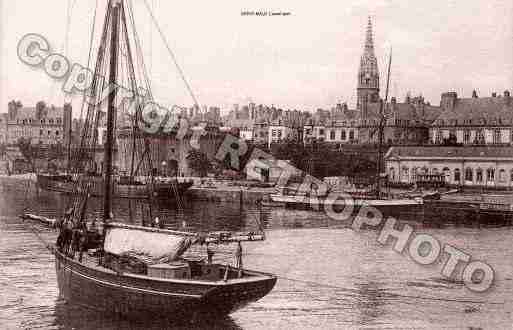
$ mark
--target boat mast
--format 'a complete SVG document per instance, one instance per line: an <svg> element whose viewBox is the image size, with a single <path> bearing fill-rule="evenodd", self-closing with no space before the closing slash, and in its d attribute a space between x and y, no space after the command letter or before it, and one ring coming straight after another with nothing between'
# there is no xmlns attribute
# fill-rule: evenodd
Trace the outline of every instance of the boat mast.
<svg viewBox="0 0 513 330"><path fill-rule="evenodd" d="M70 174L71 170L71 153L72 133L72 114L70 111L69 121L68 125L69 125L67 134L68 134L67 154L67 174Z"/></svg>
<svg viewBox="0 0 513 330"><path fill-rule="evenodd" d="M107 125L105 150L104 151L104 167L105 171L104 186L103 216L103 220L106 221L110 218L112 195L112 176L113 172L112 167L114 136L114 123L116 110L115 105L116 90L114 87L110 92L108 96ZM112 6L112 18L110 48L110 63L109 86L115 86L117 77L118 36L118 28L120 1L116 0L110 0L110 6Z"/></svg>
<svg viewBox="0 0 513 330"><path fill-rule="evenodd" d="M380 175L381 175L383 159L382 158L382 152L383 138L384 132L385 118L384 107L386 106L388 99L389 87L391 67L392 55L392 50L391 48L389 59L387 76L387 80L385 96L385 100L380 101L379 126L379 134L378 153L378 157L376 169L376 194L379 199L381 194L380 181Z"/></svg>

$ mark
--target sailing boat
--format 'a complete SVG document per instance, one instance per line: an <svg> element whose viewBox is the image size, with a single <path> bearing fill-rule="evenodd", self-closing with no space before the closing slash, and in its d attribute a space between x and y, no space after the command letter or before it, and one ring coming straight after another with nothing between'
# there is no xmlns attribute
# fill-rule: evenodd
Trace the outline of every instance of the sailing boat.
<svg viewBox="0 0 513 330"><path fill-rule="evenodd" d="M192 180L178 177L178 168L172 177L167 172L157 176L160 164L156 164L156 160L151 160L151 155L154 151L141 134L139 127L142 109L138 109L135 115L124 114L125 120L118 118L114 119L123 122L128 120L133 129L125 127L127 123L120 123L116 129L118 137L127 136L124 150L118 148L118 152L131 155L130 163L125 170L115 175L112 185L112 193L114 197L125 198L164 198L178 201L193 184ZM90 184L90 196L103 197L103 178L101 174L103 170L94 160L99 152L105 147L102 143L98 143L100 132L99 125L105 118L105 111L90 111L94 105L89 104L85 122L81 128L82 134L81 144L79 148L72 148L71 132L72 128L71 115L69 124L69 137L67 143L67 172L58 174L42 173L37 173L37 183L39 188L46 190L73 194L80 172L86 171L86 176L80 175L81 180L87 179ZM125 37L122 53L126 58L127 76L124 82L134 91L139 91L138 86L135 81L134 60L128 36ZM109 56L100 49L96 65L95 78L105 72L106 63L102 60ZM138 139L146 141L143 152L136 154ZM95 80L92 88L100 88L102 83ZM144 170L151 171L151 175L139 175ZM142 55L139 59L143 68L145 68ZM151 90L149 83L145 87L147 91ZM85 140L90 140L87 146L83 144ZM105 35L102 39L106 41L109 36ZM125 34L130 33L125 26ZM132 33L136 34L134 25ZM83 107L86 102L84 97ZM133 21L133 16L129 18ZM137 102L137 106L142 106ZM150 168L144 169L145 166Z"/></svg>
<svg viewBox="0 0 513 330"><path fill-rule="evenodd" d="M154 317L182 318L205 313L213 313L217 316L231 312L263 297L271 291L278 279L274 275L242 268L242 252L241 241L259 240L264 237L250 233L235 235L225 234L201 234L117 223L111 213L113 175L113 156L116 110L114 93L110 93L108 98L107 115L107 132L104 152L103 205L103 222L90 224L87 220L87 207L91 186L87 176L77 179L74 192L75 200L59 225L60 231L56 244L52 247L60 296L68 302L109 313L117 313L130 317ZM131 14L131 7L123 0L109 0L105 18L102 39L98 54L97 69L102 68L108 58L109 83L115 83L118 79L118 56L122 47L129 48L128 43L122 44L123 37L127 37L127 16ZM204 243L227 243L238 242L236 266L214 263L209 256L207 261L200 258L186 258L183 253L192 245ZM93 143L82 141L84 147L94 145L94 134L85 137L92 137ZM94 118L96 108L89 108L88 118ZM95 233L97 239L91 239L91 232ZM137 140L138 145L145 145Z"/></svg>

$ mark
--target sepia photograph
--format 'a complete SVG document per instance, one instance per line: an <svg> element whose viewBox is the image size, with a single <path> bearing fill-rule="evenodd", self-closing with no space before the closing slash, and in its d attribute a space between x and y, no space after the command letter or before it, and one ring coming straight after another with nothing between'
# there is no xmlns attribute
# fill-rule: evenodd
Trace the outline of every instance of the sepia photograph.
<svg viewBox="0 0 513 330"><path fill-rule="evenodd" d="M513 35L513 2L509 0L415 0L273 1L61 0L0 0L0 329L460 329L464 330L513 329Z"/></svg>

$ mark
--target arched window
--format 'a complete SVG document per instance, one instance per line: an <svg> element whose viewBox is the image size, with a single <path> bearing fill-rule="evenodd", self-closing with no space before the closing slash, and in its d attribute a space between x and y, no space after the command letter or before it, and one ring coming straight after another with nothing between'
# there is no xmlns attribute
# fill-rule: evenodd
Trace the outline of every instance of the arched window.
<svg viewBox="0 0 513 330"><path fill-rule="evenodd" d="M401 180L404 181L408 181L409 175L409 168L407 167L403 167L402 170L401 175L402 173L401 178Z"/></svg>
<svg viewBox="0 0 513 330"><path fill-rule="evenodd" d="M424 174L428 174L428 168L424 166L423 168L422 166L421 173Z"/></svg>
<svg viewBox="0 0 513 330"><path fill-rule="evenodd" d="M432 170L432 174L438 174L438 169L437 168L433 168Z"/></svg>
<svg viewBox="0 0 513 330"><path fill-rule="evenodd" d="M495 169L491 168L490 168L486 170L487 174L487 180L488 182L492 182L495 181Z"/></svg>
<svg viewBox="0 0 513 330"><path fill-rule="evenodd" d="M501 136L501 131L499 129L495 129L493 132L493 142L494 144L498 144L502 143Z"/></svg>
<svg viewBox="0 0 513 330"><path fill-rule="evenodd" d="M473 181L473 172L471 168L466 168L465 171L465 181Z"/></svg>
<svg viewBox="0 0 513 330"><path fill-rule="evenodd" d="M443 169L443 173L445 178L445 181L448 182L450 181L450 169L448 167L444 167Z"/></svg>
<svg viewBox="0 0 513 330"><path fill-rule="evenodd" d="M499 181L501 182L505 182L506 180L506 171L504 169L500 169L499 172Z"/></svg>
<svg viewBox="0 0 513 330"><path fill-rule="evenodd" d="M454 182L459 183L461 179L461 174L459 169L455 169L454 172Z"/></svg>
<svg viewBox="0 0 513 330"><path fill-rule="evenodd" d="M483 173L482 169L478 168L476 171L476 182L478 183L482 183L483 181Z"/></svg>
<svg viewBox="0 0 513 330"><path fill-rule="evenodd" d="M391 179L391 181L395 181L395 170L392 166L389 170L389 174Z"/></svg>

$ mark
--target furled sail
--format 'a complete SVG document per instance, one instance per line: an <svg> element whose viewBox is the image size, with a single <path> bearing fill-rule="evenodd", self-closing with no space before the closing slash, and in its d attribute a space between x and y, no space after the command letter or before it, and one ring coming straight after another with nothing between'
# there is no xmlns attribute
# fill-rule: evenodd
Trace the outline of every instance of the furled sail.
<svg viewBox="0 0 513 330"><path fill-rule="evenodd" d="M104 247L105 252L118 256L126 254L139 255L151 262L161 262L165 260L172 261L184 253L190 245L197 241L198 237L197 235L189 233L143 227L112 223L106 229L106 233Z"/></svg>

